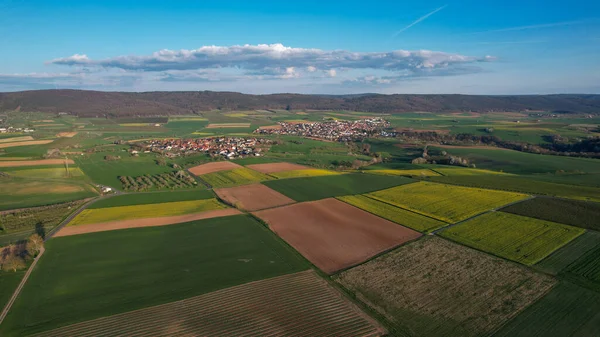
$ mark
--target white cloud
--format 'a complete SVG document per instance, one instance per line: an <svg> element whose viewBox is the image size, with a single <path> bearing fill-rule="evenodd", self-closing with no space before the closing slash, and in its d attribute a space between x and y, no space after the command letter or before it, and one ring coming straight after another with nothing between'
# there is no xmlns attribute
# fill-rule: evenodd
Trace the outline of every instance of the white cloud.
<svg viewBox="0 0 600 337"><path fill-rule="evenodd" d="M309 66L306 68L308 72L312 73L317 71L317 68L313 66Z"/></svg>
<svg viewBox="0 0 600 337"><path fill-rule="evenodd" d="M337 73L338 72L334 69L329 69L331 70L326 71L327 76L332 77L336 77Z"/></svg>

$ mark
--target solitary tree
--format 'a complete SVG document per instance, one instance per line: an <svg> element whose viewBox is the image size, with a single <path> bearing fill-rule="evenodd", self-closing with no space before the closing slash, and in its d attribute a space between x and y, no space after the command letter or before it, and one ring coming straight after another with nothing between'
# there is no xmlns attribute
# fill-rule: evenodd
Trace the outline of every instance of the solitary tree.
<svg viewBox="0 0 600 337"><path fill-rule="evenodd" d="M28 239L26 248L30 255L35 256L40 252L44 244L44 240L41 236L37 234L32 234Z"/></svg>

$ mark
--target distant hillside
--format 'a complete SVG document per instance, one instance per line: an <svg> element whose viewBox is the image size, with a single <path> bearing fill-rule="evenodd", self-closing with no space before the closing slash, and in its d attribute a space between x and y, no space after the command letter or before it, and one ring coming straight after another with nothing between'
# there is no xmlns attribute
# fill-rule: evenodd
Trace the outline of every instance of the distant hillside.
<svg viewBox="0 0 600 337"><path fill-rule="evenodd" d="M600 95L538 95L516 96L452 95L389 95L373 94L333 96L289 94L251 95L232 92L213 92L209 91L189 92L146 92L142 93L120 92L106 92L75 90L41 90L9 93L0 93L0 112L14 110L19 107L23 111L66 112L82 116L122 116L187 114L200 111L219 109L225 110L284 109L288 106L292 109L345 110L372 112L397 113L416 111L445 112L470 111L478 112L517 111L535 110L568 113L600 113Z"/></svg>

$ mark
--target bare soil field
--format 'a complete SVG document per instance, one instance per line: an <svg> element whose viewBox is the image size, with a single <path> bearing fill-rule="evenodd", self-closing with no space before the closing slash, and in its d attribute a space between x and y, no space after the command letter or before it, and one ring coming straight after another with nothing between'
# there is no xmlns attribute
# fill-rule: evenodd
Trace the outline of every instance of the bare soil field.
<svg viewBox="0 0 600 337"><path fill-rule="evenodd" d="M200 165L190 168L188 171L197 176L216 172L230 170L243 167L239 165L229 161L220 161L218 162L214 162Z"/></svg>
<svg viewBox="0 0 600 337"><path fill-rule="evenodd" d="M70 138L74 137L79 132L61 132L57 134L57 137L61 137Z"/></svg>
<svg viewBox="0 0 600 337"><path fill-rule="evenodd" d="M10 138L0 139L0 143L7 143L14 142L29 141L34 140L34 138L30 136L21 136L19 137L14 137Z"/></svg>
<svg viewBox="0 0 600 337"><path fill-rule="evenodd" d="M206 128L206 129L219 128L241 128L250 127L251 124L249 123L212 123L214 124L209 124Z"/></svg>
<svg viewBox="0 0 600 337"><path fill-rule="evenodd" d="M151 218L147 218L127 220L74 226L68 226L63 228L53 236L57 237L84 234L98 232L124 229L170 225L198 220L242 214L237 209L227 208L229 209L214 210L198 213L189 214L178 216Z"/></svg>
<svg viewBox="0 0 600 337"><path fill-rule="evenodd" d="M536 273L518 265L436 237L426 237L366 263L341 273L336 281L355 294L357 298L388 319L397 330L398 335L415 336L490 336L506 322L550 291L556 281L548 276Z"/></svg>
<svg viewBox="0 0 600 337"><path fill-rule="evenodd" d="M0 161L0 167L9 167L30 166L56 165L65 165L65 159L44 159L42 160L30 160ZM66 161L69 164L74 164L73 160L70 159Z"/></svg>
<svg viewBox="0 0 600 337"><path fill-rule="evenodd" d="M41 145L48 144L53 142L53 140L39 140L35 141L24 141L18 142L4 143L0 144L0 148L5 148L22 146Z"/></svg>
<svg viewBox="0 0 600 337"><path fill-rule="evenodd" d="M309 169L311 168L306 166L290 163L282 162L280 163L275 163L257 164L247 165L246 167L265 174L287 171Z"/></svg>
<svg viewBox="0 0 600 337"><path fill-rule="evenodd" d="M215 189L214 191L217 195L231 205L247 211L256 211L269 208L291 204L296 202L294 200L262 184L253 184L236 187Z"/></svg>
<svg viewBox="0 0 600 337"><path fill-rule="evenodd" d="M310 261L325 272L331 274L362 262L378 254L411 240L418 238L422 234L389 221L333 198L308 202L255 212L254 214L265 221L271 229L297 250Z"/></svg>
<svg viewBox="0 0 600 337"><path fill-rule="evenodd" d="M311 271L307 271L253 282L174 302L79 323L45 332L38 336L78 336L117 335L155 336L334 336L380 336L385 334L386 330L344 298L334 289Z"/></svg>

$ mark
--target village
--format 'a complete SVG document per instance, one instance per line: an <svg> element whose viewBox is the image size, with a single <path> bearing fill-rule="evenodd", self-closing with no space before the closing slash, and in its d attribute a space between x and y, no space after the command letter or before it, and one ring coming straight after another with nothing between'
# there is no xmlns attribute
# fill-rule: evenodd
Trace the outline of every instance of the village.
<svg viewBox="0 0 600 337"><path fill-rule="evenodd" d="M260 156L269 146L273 144L271 140L256 138L226 137L210 137L208 138L186 139L169 139L153 140L140 144L134 144L129 152L133 155L137 155L141 152L159 152L170 158L201 153L205 153L214 156L221 156L230 159L241 157L254 156Z"/></svg>
<svg viewBox="0 0 600 337"><path fill-rule="evenodd" d="M302 123L294 122L280 122L277 127L263 128L259 128L253 132L261 134L295 135L312 138L322 139L332 141L350 141L375 136L392 137L396 135L392 132L388 132L383 129L390 128L390 123L384 119L378 117L351 121L342 121L338 120L326 122L306 122Z"/></svg>

